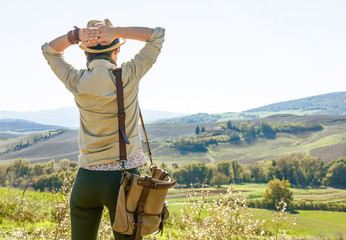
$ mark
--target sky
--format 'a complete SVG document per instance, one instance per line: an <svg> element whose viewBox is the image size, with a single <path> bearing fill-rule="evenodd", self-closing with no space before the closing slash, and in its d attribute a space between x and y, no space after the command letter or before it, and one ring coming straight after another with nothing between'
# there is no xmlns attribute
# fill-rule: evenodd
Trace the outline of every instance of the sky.
<svg viewBox="0 0 346 240"><path fill-rule="evenodd" d="M52 109L74 105L73 96L55 76L42 56L41 45L68 32L75 26L84 27L89 20L109 18L115 26L140 26L153 27L160 26L166 29L165 43L157 62L141 81L139 97L141 108L191 114L200 112L211 113L238 112L273 103L333 92L346 90L346 1L339 0L261 0L184 0L166 1L162 0L94 1L69 1L25 0L10 1L2 1L0 19L1 23L0 94L0 110L19 111L35 111ZM65 51L65 58L77 68L85 68L85 56L78 46L72 46ZM129 40L121 49L118 63L129 60L140 50L144 43Z"/></svg>

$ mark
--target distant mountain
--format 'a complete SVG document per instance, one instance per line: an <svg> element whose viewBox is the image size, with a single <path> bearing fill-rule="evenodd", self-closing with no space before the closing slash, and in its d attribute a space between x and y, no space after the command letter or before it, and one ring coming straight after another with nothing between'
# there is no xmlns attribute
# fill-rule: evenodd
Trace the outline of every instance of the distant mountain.
<svg viewBox="0 0 346 240"><path fill-rule="evenodd" d="M22 132L35 131L52 130L61 129L64 128L60 126L48 125L39 124L31 121L19 119L0 119L0 131L5 131Z"/></svg>
<svg viewBox="0 0 346 240"><path fill-rule="evenodd" d="M290 110L312 111L313 110L318 111L313 114L337 115L341 115L346 114L346 92L336 92L320 95L304 98L271 104L257 108L251 109L244 112L276 112Z"/></svg>
<svg viewBox="0 0 346 240"><path fill-rule="evenodd" d="M7 111L0 111L0 119L23 119L31 121L42 124L53 125L68 127L78 127L79 123L79 115L77 107L63 107L65 108L60 108L52 110L30 111L23 112Z"/></svg>
<svg viewBox="0 0 346 240"><path fill-rule="evenodd" d="M67 107L50 110L20 112L10 111L0 111L0 119L23 119L31 121L42 124L55 125L67 127L72 128L79 127L79 113L77 107L71 106L72 107ZM142 109L143 117L145 121L151 121L164 118L171 118L178 117L186 115L186 114L175 113L163 111L148 110Z"/></svg>
<svg viewBox="0 0 346 240"><path fill-rule="evenodd" d="M236 120L253 119L265 117L276 114L312 115L346 115L346 92L335 92L326 94L282 102L272 104L257 108L252 109L238 113L232 112L216 114L199 113L171 119L161 119L153 122L156 123L189 123L212 122L222 122L230 120Z"/></svg>

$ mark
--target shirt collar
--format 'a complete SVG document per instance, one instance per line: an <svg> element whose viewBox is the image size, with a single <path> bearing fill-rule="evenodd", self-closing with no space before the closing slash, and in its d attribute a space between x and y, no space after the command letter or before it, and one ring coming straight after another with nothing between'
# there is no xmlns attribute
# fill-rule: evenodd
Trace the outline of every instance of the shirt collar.
<svg viewBox="0 0 346 240"><path fill-rule="evenodd" d="M113 70L117 68L115 64L112 63L107 60L101 59L95 59L97 60L93 60L88 66L88 69L91 70L92 70L97 67L105 67L105 68Z"/></svg>

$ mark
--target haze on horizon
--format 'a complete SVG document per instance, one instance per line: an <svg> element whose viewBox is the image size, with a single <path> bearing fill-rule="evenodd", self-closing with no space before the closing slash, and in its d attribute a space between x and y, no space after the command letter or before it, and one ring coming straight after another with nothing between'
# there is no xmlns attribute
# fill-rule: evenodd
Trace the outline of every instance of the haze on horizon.
<svg viewBox="0 0 346 240"><path fill-rule="evenodd" d="M238 112L273 103L327 93L346 90L346 14L346 2L340 0L332 1L313 0L301 1L250 0L186 1L163 2L158 0L111 1L105 0L96 13L91 1L71 1L63 0L54 6L42 0L28 1L21 0L2 2L2 37L0 42L2 46L0 96L0 110L21 111L35 111L75 105L73 98L51 71L42 56L40 46L45 43L67 32L75 25L83 27L88 20L109 18L116 26L161 26L166 28L166 41L158 61L141 82L140 95L141 108L181 113L190 113L205 112L209 113L230 112ZM73 46L65 52L66 59L76 67L85 68L85 56L77 46ZM130 59L144 44L129 40L121 49L119 63Z"/></svg>

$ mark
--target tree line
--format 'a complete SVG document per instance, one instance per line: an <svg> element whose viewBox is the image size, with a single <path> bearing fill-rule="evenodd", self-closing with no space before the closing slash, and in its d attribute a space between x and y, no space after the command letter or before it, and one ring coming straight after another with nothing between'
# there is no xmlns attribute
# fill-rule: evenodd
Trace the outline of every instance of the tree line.
<svg viewBox="0 0 346 240"><path fill-rule="evenodd" d="M48 161L50 162L32 164L26 159L20 158L9 164L0 164L0 185L7 187L16 187L23 188L27 186L31 187L35 190L46 191L58 191L62 186L65 179L75 175L78 168L77 163L69 160L70 159L62 159L57 166L54 160Z"/></svg>
<svg viewBox="0 0 346 240"><path fill-rule="evenodd" d="M213 165L207 165L204 163L193 163L185 165L171 171L173 176L178 183L187 185L194 184L199 184L208 179L208 183L214 185L219 185L234 183L265 183L274 179L287 180L295 186L331 186L344 188L346 185L346 157L341 158L330 162L326 165L321 159L310 156L306 156L302 154L293 154L289 155L285 155L263 162L258 162L246 165L241 164L238 160L226 161L219 162Z"/></svg>
<svg viewBox="0 0 346 240"><path fill-rule="evenodd" d="M292 154L279 156L270 160L244 165L237 160L226 161L222 161L215 164L207 165L201 162L188 164L183 166L178 166L178 164L174 164L170 167L163 163L163 167L169 171L173 177L180 185L201 184L207 179L207 183L213 185L217 186L234 183L266 183L274 179L287 180L295 186L329 186L342 188L346 188L346 157L334 160L326 164L321 159L301 154ZM54 159L48 162L32 164L27 160L20 158L9 164L4 164L0 165L0 185L10 187L23 187L28 184L36 190L46 190L51 191L59 189L62 185L64 178L75 174L78 168L77 163L68 159L63 159L56 165Z"/></svg>

